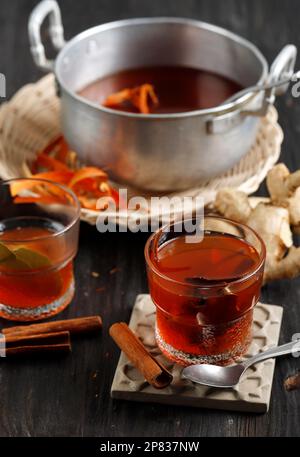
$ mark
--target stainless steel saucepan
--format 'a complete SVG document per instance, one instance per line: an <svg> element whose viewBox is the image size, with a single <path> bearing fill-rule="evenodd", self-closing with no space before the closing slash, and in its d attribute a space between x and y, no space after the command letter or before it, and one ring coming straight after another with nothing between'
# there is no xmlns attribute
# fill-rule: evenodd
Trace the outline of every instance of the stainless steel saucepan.
<svg viewBox="0 0 300 457"><path fill-rule="evenodd" d="M265 115L270 104L274 103L275 97L285 91L288 85L252 93L241 94L239 98L210 109L170 114L135 114L109 109L80 97L77 92L94 80L122 70L146 66L186 66L215 72L239 83L245 88L267 83L272 85L293 72L297 52L295 46L289 45L284 47L268 70L266 59L254 44L224 29L199 21L177 18L146 18L123 20L97 26L87 30L65 43L60 10L55 0L43 0L32 12L29 22L29 32L32 54L37 65L44 70L54 71L61 100L62 114L62 131L71 146L85 162L108 169L111 177L116 181L148 191L174 191L192 187L228 170L245 155L255 140L260 117ZM47 60L39 29L48 15L50 19L50 36L54 46L59 52L55 61Z"/></svg>

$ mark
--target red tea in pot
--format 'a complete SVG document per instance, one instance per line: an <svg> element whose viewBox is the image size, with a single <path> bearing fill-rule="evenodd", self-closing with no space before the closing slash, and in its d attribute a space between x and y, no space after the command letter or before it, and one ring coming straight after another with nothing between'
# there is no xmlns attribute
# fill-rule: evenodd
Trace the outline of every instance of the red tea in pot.
<svg viewBox="0 0 300 457"><path fill-rule="evenodd" d="M210 363L227 364L243 354L247 349L251 340L251 333L253 317L253 308L259 297L263 272L262 253L247 240L229 233L206 230L201 241L189 244L184 235L174 237L158 246L157 253L148 241L149 246L148 266L149 285L151 297L156 306L156 336L159 347L171 359L183 364L198 363Z"/></svg>
<svg viewBox="0 0 300 457"><path fill-rule="evenodd" d="M112 94L120 92L127 88L134 88L147 84L152 86L158 99L159 103L151 105L150 113L157 114L183 112L210 108L219 105L235 93L242 89L241 85L221 75L199 69L180 66L155 66L149 67L138 68L121 71L101 78L93 82L79 91L79 95L100 105ZM122 111L139 112L136 107L129 103L122 103L118 105L117 109Z"/></svg>

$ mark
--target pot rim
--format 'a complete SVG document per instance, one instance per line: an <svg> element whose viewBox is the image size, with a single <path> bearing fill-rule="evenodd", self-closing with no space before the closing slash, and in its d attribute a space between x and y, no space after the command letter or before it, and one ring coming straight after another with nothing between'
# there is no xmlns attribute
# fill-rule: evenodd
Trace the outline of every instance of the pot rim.
<svg viewBox="0 0 300 457"><path fill-rule="evenodd" d="M59 86L71 97L80 102L85 104L98 111L117 116L145 120L168 120L173 119L188 118L196 116L217 116L238 110L243 107L260 94L245 94L235 101L211 108L184 112L153 114L132 113L124 111L120 111L102 106L96 103L86 99L68 88L62 80L60 73L61 63L67 52L77 43L84 39L91 37L97 33L107 30L134 25L168 23L171 24L184 24L204 29L216 33L233 41L245 47L251 51L260 62L262 66L262 72L260 78L255 84L259 84L264 82L268 74L268 63L260 50L250 41L222 27L205 22L187 18L177 17L144 17L138 18L124 19L105 23L88 29L76 35L67 43L59 53L55 61L54 72Z"/></svg>

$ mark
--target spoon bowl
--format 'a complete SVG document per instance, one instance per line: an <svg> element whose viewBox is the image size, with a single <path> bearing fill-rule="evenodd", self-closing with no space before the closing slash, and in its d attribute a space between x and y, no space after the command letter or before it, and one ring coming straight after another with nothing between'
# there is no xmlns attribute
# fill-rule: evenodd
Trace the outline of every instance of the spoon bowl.
<svg viewBox="0 0 300 457"><path fill-rule="evenodd" d="M237 385L246 368L243 364L239 364L226 367L217 366L217 365L202 364L200 365L192 365L185 368L182 373L182 377L190 380L194 382L199 383L199 379L201 379L201 384L208 386L214 387L218 387L229 388Z"/></svg>
<svg viewBox="0 0 300 457"><path fill-rule="evenodd" d="M283 345L273 347L250 358L241 363L225 367L207 364L199 364L191 365L183 369L181 376L184 378L200 384L212 387L225 388L230 388L235 386L239 383L240 379L246 370L252 365L258 362L271 358L292 353L293 354L298 356L300 352L299 340L295 340Z"/></svg>

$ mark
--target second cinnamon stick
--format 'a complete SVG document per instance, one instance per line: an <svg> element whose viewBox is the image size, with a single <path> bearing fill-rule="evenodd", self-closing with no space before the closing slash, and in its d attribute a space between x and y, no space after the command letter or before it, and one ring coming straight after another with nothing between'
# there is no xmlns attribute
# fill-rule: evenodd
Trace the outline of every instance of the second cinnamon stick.
<svg viewBox="0 0 300 457"><path fill-rule="evenodd" d="M109 332L111 336L122 351L126 354L128 358L143 375L148 382L153 386L158 389L166 387L170 384L173 378L171 374L153 357L136 336L124 322L118 323L111 326Z"/></svg>
<svg viewBox="0 0 300 457"><path fill-rule="evenodd" d="M12 335L31 335L55 332L60 332L69 331L71 335L75 334L96 332L100 330L102 326L102 321L100 316L91 316L87 317L83 317L65 320L61 320L41 323L11 327L9 327L2 329L2 333L7 336Z"/></svg>
<svg viewBox="0 0 300 457"><path fill-rule="evenodd" d="M42 334L26 336L14 335L0 338L1 353L6 357L21 355L27 355L53 352L51 353L66 353L71 351L70 334L69 332L59 332L55 333Z"/></svg>

